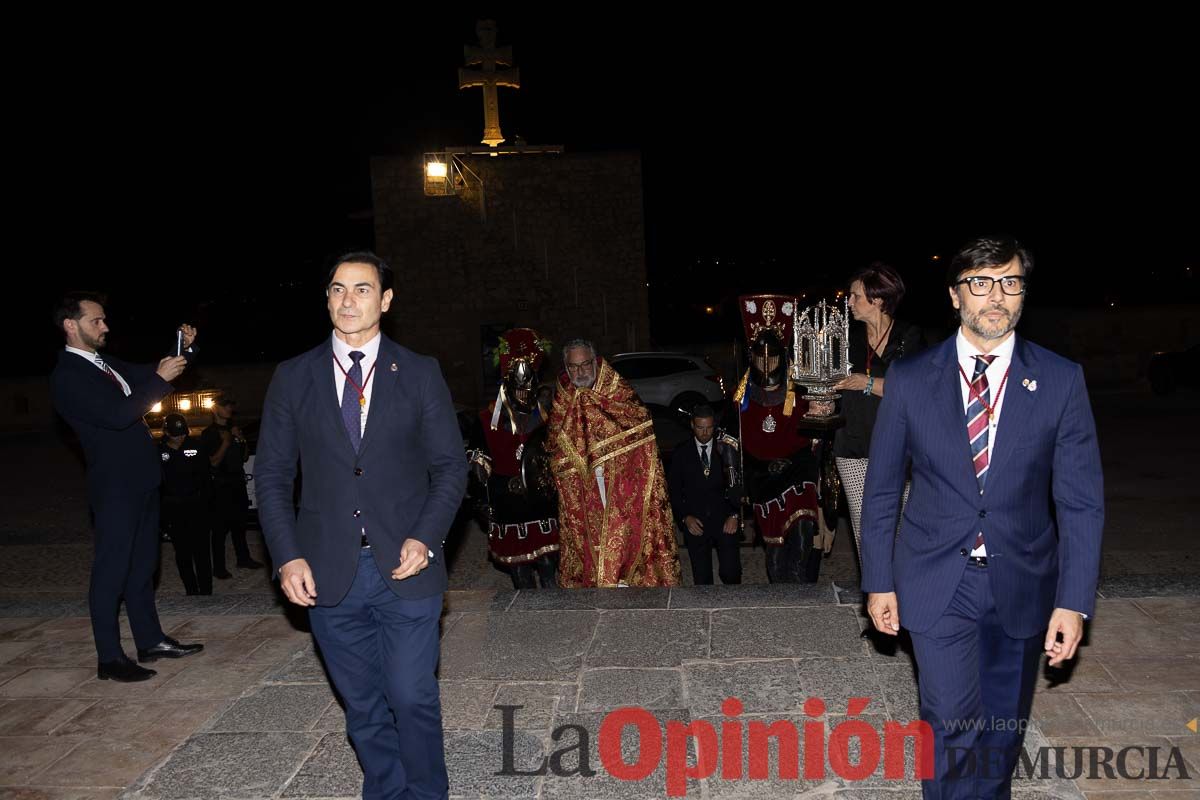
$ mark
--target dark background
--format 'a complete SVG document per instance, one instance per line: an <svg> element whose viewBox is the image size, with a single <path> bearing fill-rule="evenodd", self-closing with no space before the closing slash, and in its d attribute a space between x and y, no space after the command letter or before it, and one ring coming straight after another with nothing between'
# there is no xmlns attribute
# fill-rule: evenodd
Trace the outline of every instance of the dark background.
<svg viewBox="0 0 1200 800"><path fill-rule="evenodd" d="M516 13L499 7L438 16L405 10L352 19L284 12L255 18L229 9L116 12L15 24L9 66L9 277L18 297L5 339L9 374L45 373L60 343L47 319L55 296L68 287L109 292L110 350L146 359L165 351L182 319L199 324L207 358L217 362L276 360L310 348L328 329L320 290L330 259L346 250L372 246L370 155L415 153L476 142L483 127L480 90L457 90L457 70L479 14L494 15L521 71L522 89L500 91L502 130L534 144L564 144L570 151L634 149L642 152L652 334L657 343L712 341L735 336L737 293L833 288L855 268L880 258L899 266L910 288L901 315L932 326L946 320L942 265L966 237L1009 231L1031 247L1038 265L1030 305L1102 307L1198 301L1196 71L1182 20L1120 17L954 17L860 10L847 18L734 9L660 18L647 6L597 9L585 17L566 5Z"/></svg>

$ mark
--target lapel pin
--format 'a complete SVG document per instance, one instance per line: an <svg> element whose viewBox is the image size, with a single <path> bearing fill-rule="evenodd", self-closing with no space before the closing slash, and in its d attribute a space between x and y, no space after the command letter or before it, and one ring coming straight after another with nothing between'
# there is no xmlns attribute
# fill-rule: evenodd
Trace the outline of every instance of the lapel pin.
<svg viewBox="0 0 1200 800"><path fill-rule="evenodd" d="M1037 388L1037 380L1028 380L1024 383L1029 392L1035 392Z"/></svg>
<svg viewBox="0 0 1200 800"><path fill-rule="evenodd" d="M398 367L396 363L392 362L390 366L390 371L394 372L398 372Z"/></svg>
<svg viewBox="0 0 1200 800"><path fill-rule="evenodd" d="M1030 379L1026 378L1022 381L1022 385L1026 387L1030 384Z"/></svg>

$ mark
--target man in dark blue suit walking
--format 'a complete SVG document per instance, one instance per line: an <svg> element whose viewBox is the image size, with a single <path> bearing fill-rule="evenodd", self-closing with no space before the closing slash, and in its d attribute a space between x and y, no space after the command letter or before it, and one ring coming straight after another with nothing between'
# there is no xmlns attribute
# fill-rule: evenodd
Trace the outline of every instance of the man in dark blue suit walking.
<svg viewBox="0 0 1200 800"><path fill-rule="evenodd" d="M863 504L863 590L869 593L868 612L877 630L895 636L902 625L909 631L918 665L921 715L935 733L935 775L922 784L925 798L1008 798L1028 716L1042 650L1054 667L1074 657L1087 615L1093 612L1103 528L1103 482L1095 427L1081 367L1014 334L1032 268L1031 256L1012 238L981 238L968 243L954 257L948 274L949 296L962 324L956 335L939 346L892 366L873 438ZM912 486L898 536L894 533L907 468L911 460Z"/></svg>
<svg viewBox="0 0 1200 800"><path fill-rule="evenodd" d="M153 576L158 563L160 460L157 447L143 418L153 404L172 392L171 382L183 372L188 362L188 355L165 357L156 365L137 365L102 356L98 352L106 343L108 329L101 296L77 291L64 296L54 310L54 323L63 333L67 344L50 378L53 405L78 436L87 461L89 502L94 516L94 556L89 589L89 606L98 659L98 678L127 682L145 680L157 673L132 662L122 649L118 616L123 597L140 662L177 658L201 651L202 644L182 645L162 632L155 606ZM180 327L184 347L190 349L197 332L190 325Z"/></svg>
<svg viewBox="0 0 1200 800"><path fill-rule="evenodd" d="M380 318L392 303L392 270L373 253L352 253L341 258L328 275L327 305L334 329L329 341L279 366L267 392L254 471L262 528L285 594L293 603L310 608L311 628L346 710L347 729L364 773L363 797L369 800L445 798L448 793L436 668L439 654L438 625L447 578L441 547L466 489L466 459L448 388L435 360L403 348L380 333ZM304 468L299 513L292 506L298 459Z"/></svg>

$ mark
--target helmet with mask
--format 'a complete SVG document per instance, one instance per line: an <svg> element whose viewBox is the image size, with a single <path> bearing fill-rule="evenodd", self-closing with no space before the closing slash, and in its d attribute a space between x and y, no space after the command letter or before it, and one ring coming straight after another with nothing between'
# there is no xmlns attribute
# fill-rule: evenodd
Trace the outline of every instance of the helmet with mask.
<svg viewBox="0 0 1200 800"><path fill-rule="evenodd" d="M734 397L740 403L745 396L748 383L762 390L790 389L789 372L794 318L796 311L796 297L789 295L746 295L738 299L747 344L748 368Z"/></svg>
<svg viewBox="0 0 1200 800"><path fill-rule="evenodd" d="M501 381L491 421L491 428L496 429L500 423L501 409L508 408L510 421L514 426L513 413L528 414L538 409L545 417L545 409L540 409L538 399L539 370L552 347L552 343L531 328L513 328L501 335L495 353L495 362L500 369Z"/></svg>

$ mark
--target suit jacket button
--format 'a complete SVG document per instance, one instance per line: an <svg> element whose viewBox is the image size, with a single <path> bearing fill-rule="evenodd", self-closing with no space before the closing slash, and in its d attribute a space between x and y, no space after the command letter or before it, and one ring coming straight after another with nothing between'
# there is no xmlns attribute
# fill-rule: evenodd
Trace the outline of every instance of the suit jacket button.
<svg viewBox="0 0 1200 800"><path fill-rule="evenodd" d="M966 549L964 548L960 550L960 555L963 556L967 556L970 552Z"/></svg>
<svg viewBox="0 0 1200 800"><path fill-rule="evenodd" d="M357 518L361 516L361 510L356 509L353 513L353 517Z"/></svg>
<svg viewBox="0 0 1200 800"><path fill-rule="evenodd" d="M987 514L987 511L981 509L979 512L979 517L982 518L986 518Z"/></svg>
<svg viewBox="0 0 1200 800"><path fill-rule="evenodd" d="M362 475L364 470L360 467L356 467L353 474L357 477Z"/></svg>

